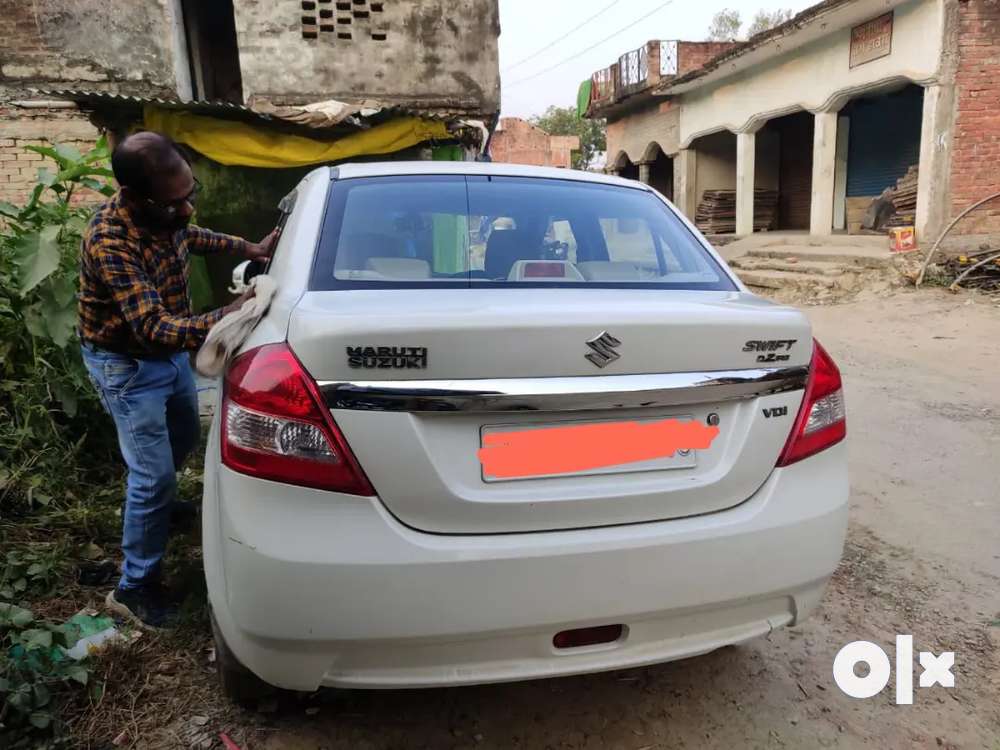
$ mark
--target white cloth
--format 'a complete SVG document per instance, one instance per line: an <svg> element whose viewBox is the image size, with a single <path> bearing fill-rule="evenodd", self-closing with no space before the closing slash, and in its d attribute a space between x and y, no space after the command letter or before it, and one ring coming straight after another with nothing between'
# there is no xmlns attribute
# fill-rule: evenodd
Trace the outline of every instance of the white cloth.
<svg viewBox="0 0 1000 750"><path fill-rule="evenodd" d="M243 344L266 312L276 291L276 282L268 275L259 275L252 278L248 285L255 290L254 296L242 304L240 308L226 315L211 328L203 344L197 353L195 362L196 370L203 375L213 377L221 375L233 353Z"/></svg>

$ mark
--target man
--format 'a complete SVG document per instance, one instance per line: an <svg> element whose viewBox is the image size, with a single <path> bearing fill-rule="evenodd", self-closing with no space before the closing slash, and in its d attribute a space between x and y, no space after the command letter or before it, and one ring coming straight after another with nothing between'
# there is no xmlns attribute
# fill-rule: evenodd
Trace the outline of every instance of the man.
<svg viewBox="0 0 1000 750"><path fill-rule="evenodd" d="M120 583L106 598L108 608L150 629L169 627L175 611L161 582L161 565L168 538L172 510L176 508L176 471L199 440L200 426L197 395L188 354L200 346L212 325L242 304L251 292L225 308L199 315L192 314L188 277L188 254L224 253L250 259L268 259L276 235L272 233L259 244L190 225L198 184L184 155L168 137L141 131L124 139L113 152L112 168L120 190L95 213L82 243L79 306L79 332L84 361L104 407L113 419L128 472L122 542L124 561Z"/></svg>

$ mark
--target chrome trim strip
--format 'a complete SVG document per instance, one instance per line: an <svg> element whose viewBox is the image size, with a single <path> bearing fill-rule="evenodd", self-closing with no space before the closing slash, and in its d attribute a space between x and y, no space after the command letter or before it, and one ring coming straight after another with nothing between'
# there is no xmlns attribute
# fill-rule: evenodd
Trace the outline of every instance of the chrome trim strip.
<svg viewBox="0 0 1000 750"><path fill-rule="evenodd" d="M497 379L363 381L350 382L320 381L319 388L330 409L414 412L497 412L520 411L569 411L670 406L746 399L805 388L808 366L684 373Z"/></svg>

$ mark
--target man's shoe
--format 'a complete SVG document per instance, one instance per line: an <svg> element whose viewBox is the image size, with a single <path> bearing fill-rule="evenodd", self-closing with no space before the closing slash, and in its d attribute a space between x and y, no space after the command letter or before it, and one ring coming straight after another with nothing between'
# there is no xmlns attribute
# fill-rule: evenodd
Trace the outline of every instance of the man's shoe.
<svg viewBox="0 0 1000 750"><path fill-rule="evenodd" d="M117 588L107 594L106 603L108 609L143 628L156 631L166 630L175 627L178 614L178 608L169 601L166 590L158 584L151 584L146 586L129 589Z"/></svg>

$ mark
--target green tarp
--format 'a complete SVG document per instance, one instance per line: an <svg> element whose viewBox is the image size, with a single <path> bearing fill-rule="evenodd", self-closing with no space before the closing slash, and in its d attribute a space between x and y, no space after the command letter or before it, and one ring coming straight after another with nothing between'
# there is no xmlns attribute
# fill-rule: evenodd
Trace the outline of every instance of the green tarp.
<svg viewBox="0 0 1000 750"><path fill-rule="evenodd" d="M579 87L577 98L577 113L579 117L583 117L588 109L592 90L592 79L586 79Z"/></svg>

